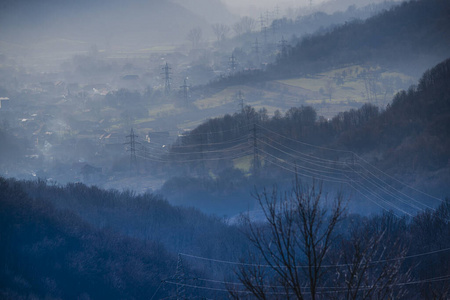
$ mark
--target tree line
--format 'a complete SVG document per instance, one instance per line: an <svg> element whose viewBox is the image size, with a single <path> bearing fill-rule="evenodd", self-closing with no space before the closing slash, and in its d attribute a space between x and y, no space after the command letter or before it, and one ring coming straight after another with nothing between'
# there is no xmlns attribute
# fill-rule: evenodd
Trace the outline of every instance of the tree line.
<svg viewBox="0 0 450 300"><path fill-rule="evenodd" d="M5 298L24 299L34 298L41 299L128 299L200 296L218 298L252 296L257 299L315 299L332 296L338 299L365 299L394 297L398 299L445 299L449 293L449 265L450 203L448 199L442 201L440 206L420 212L412 217L398 217L390 212L368 216L347 213L346 206L351 200L345 192L326 195L320 182L302 182L295 177L291 188L284 190L276 187L256 190L253 194L263 213L263 219L244 214L235 224L228 224L223 220L206 216L195 210L171 206L162 199L151 195L141 196L128 192L107 191L78 184L59 187L42 182L20 181L0 178L0 295ZM176 258L181 251L204 259L200 260ZM169 234L178 238L167 243L162 237ZM231 267L220 265L227 261L233 263Z"/></svg>
<svg viewBox="0 0 450 300"><path fill-rule="evenodd" d="M252 142L254 123L269 130L263 134L271 140L293 148L297 147L295 141L344 150L349 150L361 154L371 151L381 154L387 164L392 164L394 160L399 159L401 168L412 170L435 170L445 166L450 151L448 125L450 105L448 81L450 77L449 67L450 59L447 59L424 73L416 86L412 86L406 91L400 91L385 109L381 109L371 104L367 103L356 109L339 113L330 120L318 116L314 108L308 106L292 107L284 115L277 110L272 117L268 115L265 109L257 110L247 105L239 112L221 117L210 119L179 139L171 146L170 155L175 158L180 153L195 152L193 158L210 143L210 149L218 150L242 143L241 138L246 137ZM295 140L286 142L285 138Z"/></svg>
<svg viewBox="0 0 450 300"><path fill-rule="evenodd" d="M291 45L284 50L284 55L278 55L276 62L268 65L265 71L257 70L251 70L238 72L211 82L210 86L216 88L228 85L248 84L275 79L298 77L356 64L363 64L387 66L405 70L409 73L415 73L431 63L435 63L447 57L449 45L448 37L450 25L448 16L449 6L448 1L442 0L421 0L403 2L365 20L353 20L327 30L323 30L304 37L295 45Z"/></svg>

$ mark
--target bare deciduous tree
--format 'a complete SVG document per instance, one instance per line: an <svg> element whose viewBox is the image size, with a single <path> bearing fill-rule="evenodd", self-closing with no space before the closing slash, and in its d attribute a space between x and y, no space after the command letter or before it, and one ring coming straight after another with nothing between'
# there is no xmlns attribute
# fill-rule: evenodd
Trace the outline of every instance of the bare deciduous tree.
<svg viewBox="0 0 450 300"><path fill-rule="evenodd" d="M242 35L243 31L243 30L242 26L240 22L236 23L232 26L233 30L238 37Z"/></svg>
<svg viewBox="0 0 450 300"><path fill-rule="evenodd" d="M218 24L213 24L212 27L214 33L217 39L218 44L219 43L226 39L226 37L228 34L230 30L229 26L222 24L216 23Z"/></svg>
<svg viewBox="0 0 450 300"><path fill-rule="evenodd" d="M251 18L252 17L244 16L246 17L242 17L238 22L233 25L233 31L234 29L236 35L239 36L245 33L249 33L255 30L256 28L256 23L255 19Z"/></svg>
<svg viewBox="0 0 450 300"><path fill-rule="evenodd" d="M256 23L255 19L252 18L247 16L243 16L245 17L241 18L240 23L242 27L244 33L248 33L254 31L256 28Z"/></svg>
<svg viewBox="0 0 450 300"><path fill-rule="evenodd" d="M358 223L358 228L353 229L349 240L343 240L340 253L341 257L339 265L343 267L336 268L334 283L337 288L342 287L342 293L335 299L397 299L405 296L406 290L401 286L395 286L401 282L407 282L410 278L410 270L401 272L402 262L407 250L405 244L401 242L399 238L391 237L382 226L374 230L370 225L362 226Z"/></svg>
<svg viewBox="0 0 450 300"><path fill-rule="evenodd" d="M202 32L201 28L197 27L190 30L187 36L187 38L192 44L192 48L194 49L198 48L199 45L202 39Z"/></svg>
<svg viewBox="0 0 450 300"><path fill-rule="evenodd" d="M323 194L321 185L314 182L311 187L303 186L296 177L293 186L292 191L280 194L275 186L270 194L266 189L261 193L256 193L255 196L264 214L265 219L263 224L254 223L248 217L246 220L248 228L248 237L256 249L263 262L273 272L269 281L279 283L275 286L268 284L264 285L263 274L257 266L244 265L238 272L239 279L246 289L259 299L274 298L289 298L304 299L306 294L312 299L316 299L317 289L328 269L321 267L327 259L327 254L330 248L336 226L342 219L344 214L343 195L339 192L333 202L331 210L327 209L326 198Z"/></svg>

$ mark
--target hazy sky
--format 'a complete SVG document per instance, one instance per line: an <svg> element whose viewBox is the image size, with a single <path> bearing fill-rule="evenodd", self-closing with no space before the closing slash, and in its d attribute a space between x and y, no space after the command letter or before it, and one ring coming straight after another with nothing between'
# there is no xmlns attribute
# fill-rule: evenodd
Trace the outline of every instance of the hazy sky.
<svg viewBox="0 0 450 300"><path fill-rule="evenodd" d="M281 9L285 9L288 7L295 7L304 6L309 4L309 0L221 0L228 5L233 12L241 15L250 14L259 14L259 11L263 11L268 9L273 10L277 5ZM314 0L311 2L316 3L322 2L325 0Z"/></svg>
<svg viewBox="0 0 450 300"><path fill-rule="evenodd" d="M221 0L224 2L230 5L237 6L249 6L253 5L258 6L268 6L285 5L293 5L297 6L302 5L309 3L309 0ZM321 2L324 0L313 0L313 2Z"/></svg>
<svg viewBox="0 0 450 300"><path fill-rule="evenodd" d="M261 0L222 0L222 2L226 4L233 13L241 16L245 15L249 15L254 17L265 11L274 11L277 6L281 15L285 14L288 8L297 9L301 7L308 7L310 3L314 6L318 5L331 0ZM365 5L372 2L380 2L385 0L332 0L333 3L341 2L343 8L348 6L352 4L363 4ZM400 1L402 0L395 0Z"/></svg>

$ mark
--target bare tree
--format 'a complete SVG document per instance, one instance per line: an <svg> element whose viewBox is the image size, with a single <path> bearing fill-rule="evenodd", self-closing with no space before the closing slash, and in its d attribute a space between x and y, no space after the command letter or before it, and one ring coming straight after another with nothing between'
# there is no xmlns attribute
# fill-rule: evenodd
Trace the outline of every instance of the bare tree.
<svg viewBox="0 0 450 300"><path fill-rule="evenodd" d="M194 49L198 48L199 45L202 39L202 32L201 28L197 27L190 30L187 36L187 38L192 44L192 48Z"/></svg>
<svg viewBox="0 0 450 300"><path fill-rule="evenodd" d="M242 24L239 22L238 22L234 24L232 28L233 28L233 30L238 37L242 35L243 31Z"/></svg>
<svg viewBox="0 0 450 300"><path fill-rule="evenodd" d="M335 88L333 85L333 82L331 80L327 80L325 87L325 96L326 94L329 98L330 104L332 101L332 97L336 89Z"/></svg>
<svg viewBox="0 0 450 300"><path fill-rule="evenodd" d="M224 40L225 40L230 30L229 26L222 24L216 23L218 24L213 24L212 27L214 33L217 39L217 42L220 43Z"/></svg>
<svg viewBox="0 0 450 300"><path fill-rule="evenodd" d="M385 227L382 225L375 229L369 224L364 225L359 224L351 232L350 239L342 242L340 254L341 256L340 262L335 275L334 284L342 293L334 298L341 299L397 299L405 296L406 291L401 285L397 286L400 282L406 282L410 280L410 271L408 270L401 272L401 268L407 249L405 244L401 242L400 238L390 236Z"/></svg>
<svg viewBox="0 0 450 300"><path fill-rule="evenodd" d="M329 269L321 267L327 260L327 254L330 248L336 226L342 219L344 214L343 195L339 192L333 201L331 210L327 209L326 197L322 194L322 185L314 182L311 187L303 186L296 176L291 192L279 193L275 186L270 194L265 188L262 193L255 193L255 197L264 213L265 220L263 224L253 223L248 217L246 220L248 228L248 237L256 249L263 262L273 272L267 282L274 282L279 285L263 285L262 274L256 265L245 265L238 272L238 277L247 290L259 299L274 298L288 298L304 299L306 294L310 299L316 299L318 287Z"/></svg>
<svg viewBox="0 0 450 300"><path fill-rule="evenodd" d="M240 23L242 27L244 33L248 33L254 31L256 28L257 23L256 23L255 19L252 18L247 16L245 16L241 18Z"/></svg>
<svg viewBox="0 0 450 300"><path fill-rule="evenodd" d="M239 36L245 33L249 33L255 30L256 28L256 23L255 19L251 18L252 17L244 16L246 17L242 17L238 22L233 25L233 31L234 29L236 35Z"/></svg>
<svg viewBox="0 0 450 300"><path fill-rule="evenodd" d="M386 214L381 217L355 223L353 228L348 228L350 235L348 239L343 239L341 243L337 243L335 230L344 217L345 210L342 193L338 193L330 204L322 192L322 185L314 182L311 187L303 186L296 177L292 190L284 193L278 192L275 186L270 194L266 189L255 195L264 215L264 223L253 222L247 215L245 222L248 229L247 235L256 250L249 256L252 261L242 264L237 272L238 279L248 293L259 299L316 299L320 298L335 299L393 299L406 297L407 290L403 285L411 280L411 269L402 270L402 264L407 250L404 237L399 236L400 228L406 227L405 220L394 220L391 214ZM238 300L244 293L235 287L229 287L230 295Z"/></svg>

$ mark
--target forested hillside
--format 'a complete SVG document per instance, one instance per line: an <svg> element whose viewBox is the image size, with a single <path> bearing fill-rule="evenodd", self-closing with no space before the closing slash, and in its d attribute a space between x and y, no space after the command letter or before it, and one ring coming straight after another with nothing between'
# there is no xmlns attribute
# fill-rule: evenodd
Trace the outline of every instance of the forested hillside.
<svg viewBox="0 0 450 300"><path fill-rule="evenodd" d="M300 72L310 72L315 69L319 69L348 64L362 63L381 64L393 64L397 66L411 62L420 63L429 56L441 59L449 55L449 41L444 37L450 35L450 6L448 1L439 0L425 1L408 1L387 11L377 15L361 23L357 22L344 25L326 34L314 36L305 39L291 50L287 57L280 59L273 70L285 74L286 70L291 73Z"/></svg>
<svg viewBox="0 0 450 300"><path fill-rule="evenodd" d="M374 151L384 154L383 158L385 165L396 166L399 171L418 172L425 170L435 170L446 167L449 160L450 146L450 85L450 58L424 73L417 86L412 86L409 90L398 93L386 110L365 125L358 128L351 128L339 138L339 142L348 148L366 152Z"/></svg>
<svg viewBox="0 0 450 300"><path fill-rule="evenodd" d="M404 2L372 17L364 21L356 20L334 28L328 31L317 33L304 38L297 45L286 45L280 51L276 62L268 66L265 72L253 70L246 71L227 77L219 79L213 86L223 86L229 84L239 84L276 79L297 77L312 74L345 66L361 64L386 66L392 69L400 69L411 74L419 75L431 65L435 64L449 56L450 42L448 38L450 34L450 5L448 1L442 0L419 0Z"/></svg>
<svg viewBox="0 0 450 300"><path fill-rule="evenodd" d="M148 297L156 290L161 280L171 275L171 267L176 267L176 258L168 253L161 244L154 241L137 240L106 229L102 230L88 225L73 211L56 209L47 198L32 199L25 192L20 183L0 178L0 298L5 299L117 299L140 299Z"/></svg>
<svg viewBox="0 0 450 300"><path fill-rule="evenodd" d="M277 111L274 116L269 117L264 109L257 111L251 107L247 106L239 113L209 120L181 138L172 147L172 155L176 156L178 152L185 152L182 146L197 145L192 151L198 153L202 141L214 144L232 140L236 140L235 144L228 142L227 147L239 144L239 138L252 134L254 124L258 124L276 133L269 138L277 140L276 134L283 135L293 139L321 146L328 145L344 150L351 150L361 154L369 151L381 153L396 150L399 145L412 139L423 140L436 139L436 145L428 144L438 152L428 153L436 159L441 156L440 166L450 152L441 150L448 149L449 138L448 125L450 106L450 87L448 83L450 79L450 58L424 73L417 86L412 86L406 91L399 92L384 111L371 104L365 104L359 109L340 113L329 121L319 117L313 108L306 106L290 108L284 115ZM424 167L433 168L433 164L429 164L425 156L417 162ZM213 147L222 148L221 144ZM441 145L436 149L437 144Z"/></svg>
<svg viewBox="0 0 450 300"><path fill-rule="evenodd" d="M269 72L275 76L289 76L308 73L349 64L357 64L362 63L386 65L405 68L409 63L411 67L418 68L435 63L449 56L450 42L446 37L450 35L450 5L448 1L442 0L420 0L405 2L401 4L362 22L351 22L341 26L325 34L315 35L305 39L291 49L285 57L281 57Z"/></svg>
<svg viewBox="0 0 450 300"><path fill-rule="evenodd" d="M268 271L267 265L260 265L265 271L255 277L254 269L264 259L253 241L248 239L252 229L259 234L269 234L271 223L254 222L243 215L240 225L229 225L217 220L213 222L200 213L170 206L162 200L154 201L150 195L146 197L127 195L76 185L58 188L41 183L0 179L0 299L160 299L180 297L204 297L216 299L239 298L253 294L252 284L258 284L262 289L259 293L271 295L275 290L279 295L290 294L291 288L280 290L275 286L278 281L276 273ZM436 209L425 210L412 217L396 217L391 213L366 217L342 212L332 231L326 254L321 260L327 267L321 271L315 285L319 288L313 292L317 295L336 294L337 299L345 299L347 293L357 296L377 294L394 296L399 299L447 298L449 292L448 275L450 202L444 199ZM89 219L88 213L91 217L133 215L124 223L103 219L103 224L90 225L81 219ZM168 233L188 242L180 249L175 244L169 252L160 241ZM364 285L343 280L354 273L364 278ZM300 272L294 284L304 284L310 281ZM297 192L305 195L309 193L305 184ZM304 256L293 253L300 264L305 260ZM138 213L139 210L155 212L152 216ZM329 223L328 217L320 215L320 222ZM283 223L277 223L280 227L280 235L286 228ZM188 230L176 224L183 221ZM153 222L161 223L160 227L151 226ZM323 198L319 195L321 212ZM301 293L308 294L309 287ZM135 227L142 222L143 226Z"/></svg>
<svg viewBox="0 0 450 300"><path fill-rule="evenodd" d="M417 187L424 188L433 194L444 196L449 193L448 182L450 175L447 162L450 158L449 118L450 108L450 88L448 84L450 77L450 60L446 60L424 74L417 85L398 94L384 111L371 104L365 104L359 109L340 113L330 120L319 117L313 108L306 106L292 108L283 115L277 111L271 118L264 109L258 111L250 107L245 107L242 112L209 120L184 137L171 147L169 158L172 163L168 166L179 172L183 170L194 176L203 176L210 170L215 170L217 177L207 184L191 184L186 180L173 180L168 182L162 190L169 195L175 195L178 187L184 189L183 197L188 198L185 191L192 191L193 195L202 195L202 191L209 191L206 195L230 193L241 188L240 182L245 182L245 173L255 175L255 163L259 163L259 175L281 179L294 172L294 165L308 178L314 177L336 184L343 183L348 184L353 177L345 177L356 171L358 181L367 188L366 184L378 189L383 187L372 181L379 177L399 176ZM185 169L179 168L179 160L191 161ZM398 189L405 187L391 179L387 180ZM241 171L219 171L237 167ZM371 182L367 182L368 178L376 175ZM259 160L255 162L255 149ZM392 175L381 174L381 171L387 172ZM246 155L248 164L244 164ZM246 199L241 195L239 199Z"/></svg>
<svg viewBox="0 0 450 300"><path fill-rule="evenodd" d="M210 8L223 0L75 0L8 0L0 5L0 123L0 299L36 300L147 299L396 299L405 300L450 298L450 0L409 0L364 21L352 21L338 27L326 28L289 46L284 39L277 51L276 21L261 18L261 32L250 18L243 18L231 28L215 22L230 18L223 5ZM309 32L352 14L352 7L343 15L328 16L317 14L283 23L287 33L304 24ZM19 66L7 52L27 60L41 61L31 50L39 51L43 61L32 72ZM208 85L196 87L192 71L202 78L221 77ZM61 72L46 73L49 61L63 63ZM272 35L262 46L253 37L266 34L269 27ZM236 68L235 60L251 58L245 66ZM58 60L69 52L76 56L66 63ZM207 29L217 34L217 41L211 43ZM189 43L178 48L171 39ZM237 29L235 39L226 35ZM238 27L249 21L247 30ZM210 13L207 19L197 15Z"/></svg>

